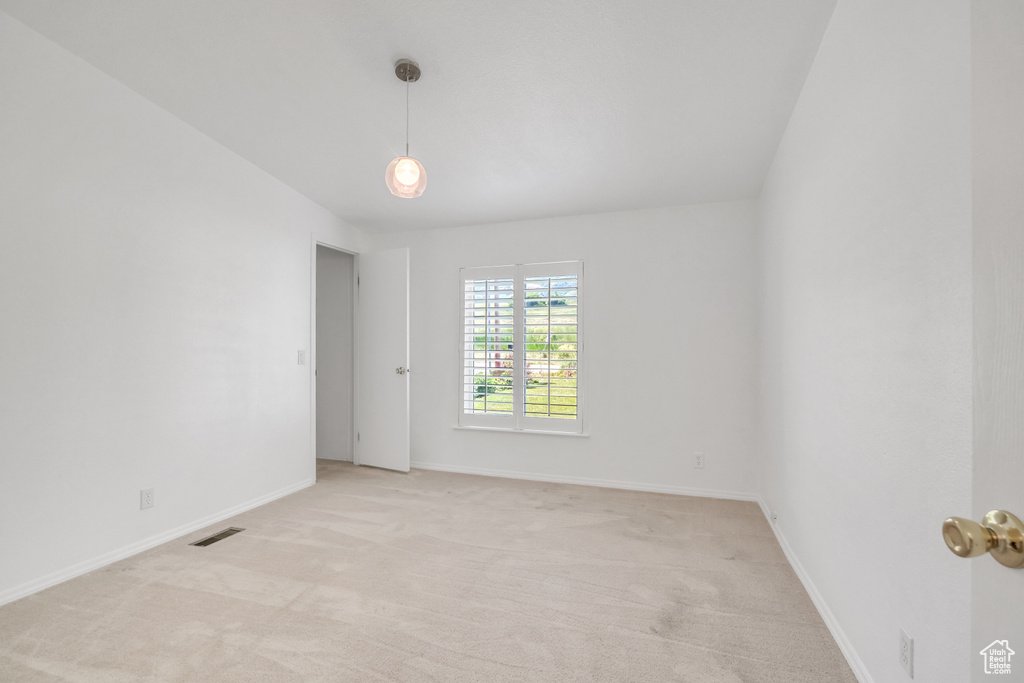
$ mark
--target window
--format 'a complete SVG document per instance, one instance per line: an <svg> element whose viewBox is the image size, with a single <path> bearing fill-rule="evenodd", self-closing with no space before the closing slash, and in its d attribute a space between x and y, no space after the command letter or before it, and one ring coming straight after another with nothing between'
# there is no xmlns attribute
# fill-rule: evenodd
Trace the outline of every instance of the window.
<svg viewBox="0 0 1024 683"><path fill-rule="evenodd" d="M581 408L582 296L583 262L571 262L461 269L463 303L462 378L463 386L459 422L462 426L577 433L582 432Z"/></svg>

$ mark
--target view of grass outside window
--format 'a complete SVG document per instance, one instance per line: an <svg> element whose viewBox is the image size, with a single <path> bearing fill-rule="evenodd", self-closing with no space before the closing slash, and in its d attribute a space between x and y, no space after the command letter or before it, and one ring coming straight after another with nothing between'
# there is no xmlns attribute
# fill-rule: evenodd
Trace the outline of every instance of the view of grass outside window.
<svg viewBox="0 0 1024 683"><path fill-rule="evenodd" d="M578 431L579 405L579 359L581 263L574 262L567 264L540 264L463 270L464 310L462 416L484 416L475 421L461 419L462 424L522 429L524 422L533 423L529 428L548 429L537 424L537 419L567 423L554 431Z"/></svg>
<svg viewBox="0 0 1024 683"><path fill-rule="evenodd" d="M577 278L573 276L525 278L524 322L525 376L525 412L529 415L568 418L576 418L577 411Z"/></svg>
<svg viewBox="0 0 1024 683"><path fill-rule="evenodd" d="M470 412L512 415L513 405L514 351L514 280L510 279L487 279L466 281L466 333L469 338L466 343L465 391L472 396Z"/></svg>

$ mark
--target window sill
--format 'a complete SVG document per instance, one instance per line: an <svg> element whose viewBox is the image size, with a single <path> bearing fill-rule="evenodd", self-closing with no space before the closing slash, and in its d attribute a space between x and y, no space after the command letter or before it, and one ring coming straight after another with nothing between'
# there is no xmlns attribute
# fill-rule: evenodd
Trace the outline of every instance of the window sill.
<svg viewBox="0 0 1024 683"><path fill-rule="evenodd" d="M590 438L589 433L564 432L526 429L514 429L495 427L467 426L455 425L452 429L464 431L491 432L498 432L518 434L527 434L568 437L577 437Z"/></svg>

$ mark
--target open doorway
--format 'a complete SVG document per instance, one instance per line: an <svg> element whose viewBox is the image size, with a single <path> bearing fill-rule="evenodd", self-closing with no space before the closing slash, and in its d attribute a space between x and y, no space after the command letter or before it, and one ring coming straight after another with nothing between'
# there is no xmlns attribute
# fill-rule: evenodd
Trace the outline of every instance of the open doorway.
<svg viewBox="0 0 1024 683"><path fill-rule="evenodd" d="M315 407L314 418L315 458L353 462L354 440L353 396L354 392L354 255L317 243L315 257L315 304L313 370Z"/></svg>

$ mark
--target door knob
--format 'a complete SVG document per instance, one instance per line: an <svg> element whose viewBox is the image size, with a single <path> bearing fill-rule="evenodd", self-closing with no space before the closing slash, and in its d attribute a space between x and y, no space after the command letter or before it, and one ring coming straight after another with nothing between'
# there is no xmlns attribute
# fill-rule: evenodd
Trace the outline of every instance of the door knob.
<svg viewBox="0 0 1024 683"><path fill-rule="evenodd" d="M1013 568L1024 568L1024 523L1014 515L1001 510L995 510L987 513L980 524L971 520L957 517L952 517L945 520L942 527L943 537L949 549L959 557L968 558L981 556L987 552L1002 565Z"/></svg>

